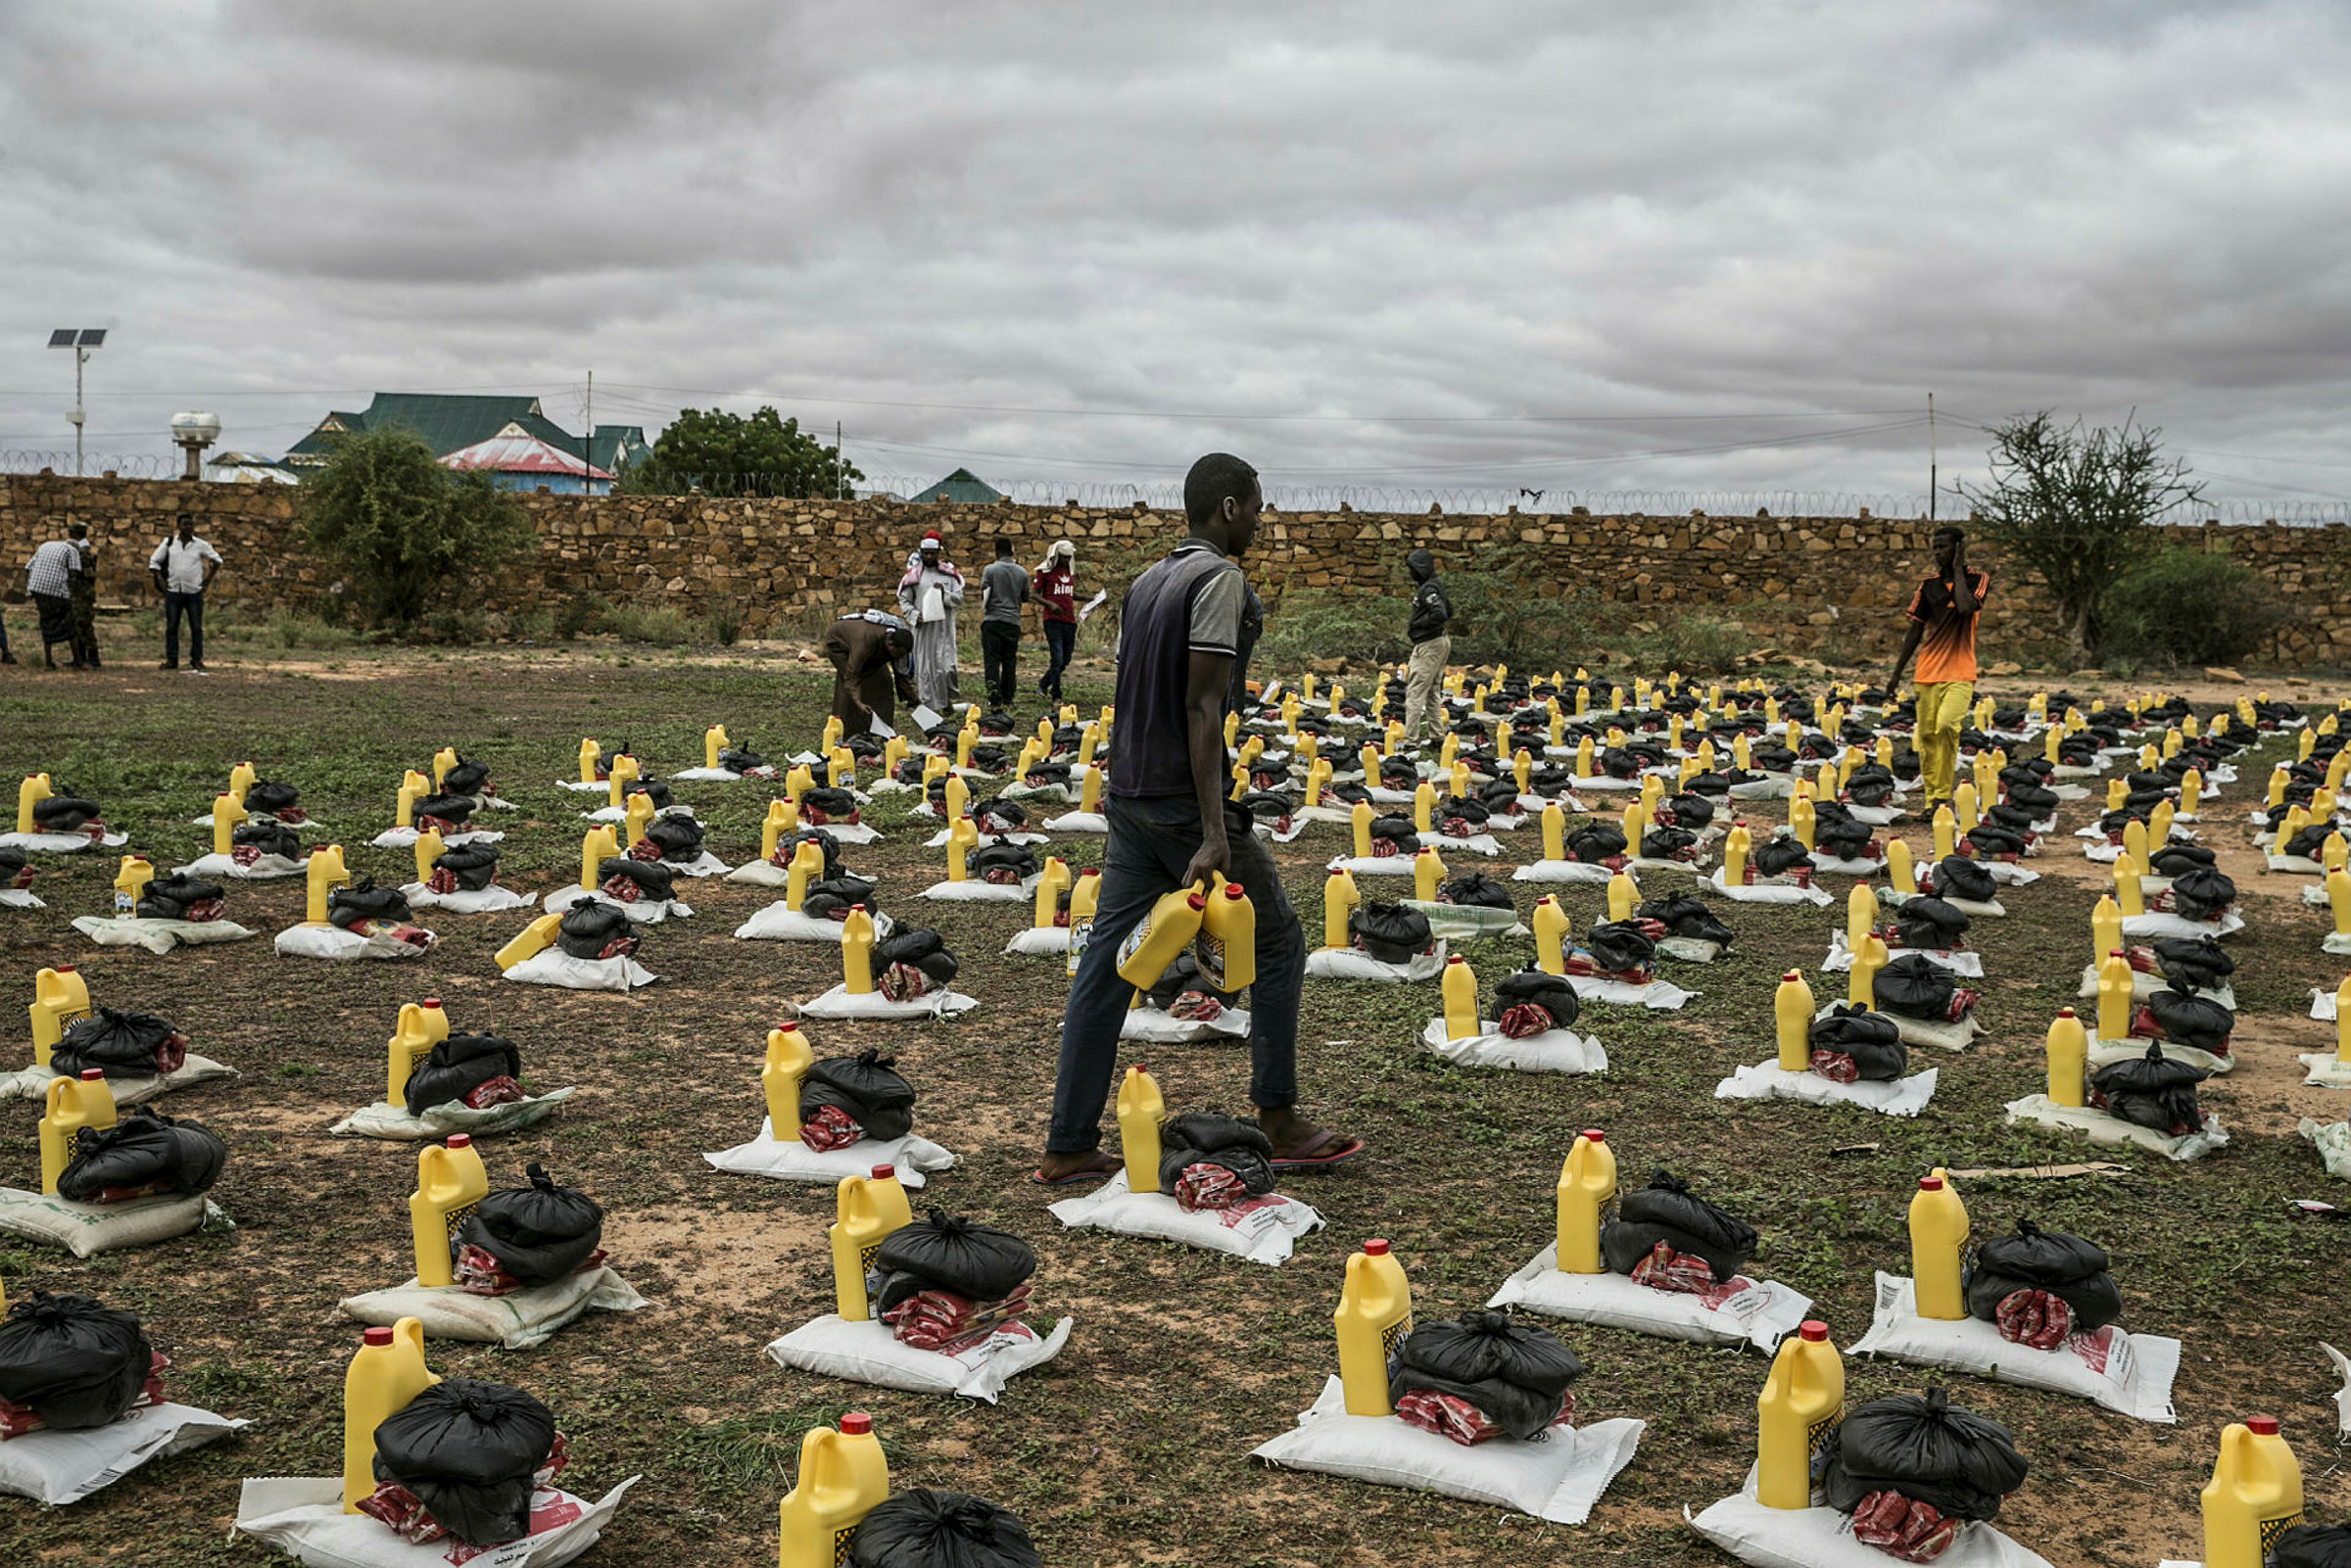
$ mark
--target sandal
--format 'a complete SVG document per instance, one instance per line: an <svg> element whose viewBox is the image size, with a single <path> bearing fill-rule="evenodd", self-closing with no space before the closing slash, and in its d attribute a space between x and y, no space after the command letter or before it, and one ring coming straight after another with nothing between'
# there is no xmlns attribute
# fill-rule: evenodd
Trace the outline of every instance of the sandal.
<svg viewBox="0 0 2351 1568"><path fill-rule="evenodd" d="M1057 1178L1047 1178L1040 1169L1032 1171L1031 1179L1034 1184L1051 1187L1061 1187L1105 1180L1123 1170L1123 1161L1096 1150L1087 1163Z"/></svg>
<svg viewBox="0 0 2351 1568"><path fill-rule="evenodd" d="M1327 1129L1316 1129L1287 1153L1275 1156L1270 1163L1274 1171L1290 1171L1325 1168L1348 1163L1365 1152L1365 1145L1360 1138L1346 1136Z"/></svg>

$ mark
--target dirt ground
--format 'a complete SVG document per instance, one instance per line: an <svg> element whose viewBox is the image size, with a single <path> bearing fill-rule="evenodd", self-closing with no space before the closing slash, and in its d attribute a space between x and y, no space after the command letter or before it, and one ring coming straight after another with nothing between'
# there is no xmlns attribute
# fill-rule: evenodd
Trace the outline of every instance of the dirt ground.
<svg viewBox="0 0 2351 1568"><path fill-rule="evenodd" d="M2088 909L2105 878L2062 835L2034 864L2046 875L1973 932L1987 964L1984 1038L1939 1067L1936 1100L1917 1119L1711 1097L1731 1067L1770 1056L1772 989L1782 970L1816 972L1841 913L1715 902L1739 939L1724 961L1669 974L1701 995L1680 1014L1591 1006L1611 1070L1589 1079L1456 1069L1416 1043L1436 989L1309 981L1300 1040L1306 1109L1368 1142L1356 1166L1286 1183L1330 1222L1278 1270L1152 1242L1061 1229L1029 1180L1048 1106L1063 981L1057 962L1000 956L1027 906L919 903L942 864L893 803L870 813L886 840L845 854L893 913L939 928L980 1010L925 1025L811 1024L820 1052L887 1048L922 1093L916 1128L962 1159L916 1199L1016 1230L1037 1249L1039 1317L1076 1316L1068 1351L986 1404L892 1393L779 1370L759 1347L830 1307L829 1191L714 1172L701 1157L756 1134L763 1034L839 976L831 949L730 936L773 892L715 880L692 887L693 919L652 928L641 957L661 982L625 998L505 983L491 959L523 916L427 916L439 944L417 963L342 966L273 956L268 936L302 918L300 884L231 884L228 910L258 940L163 956L93 946L67 922L107 908L111 859L44 858L34 883L46 912L0 911L0 1068L28 1061L23 1009L40 966L78 963L99 1004L164 1013L241 1076L164 1102L225 1137L231 1162L216 1194L237 1228L87 1260L0 1243L6 1290L81 1290L138 1313L171 1360L174 1396L254 1421L243 1436L145 1469L71 1509L0 1498L0 1562L258 1563L271 1550L230 1532L240 1477L335 1472L343 1365L359 1336L337 1300L406 1278L412 1146L330 1137L327 1125L381 1094L384 1045L401 1002L439 995L456 1025L514 1038L533 1088L579 1087L552 1122L483 1146L499 1185L535 1160L604 1204L613 1264L653 1303L638 1314L590 1316L532 1353L433 1344L435 1369L518 1384L548 1402L570 1440L575 1492L645 1475L591 1560L614 1565L771 1563L775 1513L807 1425L871 1409L899 1484L967 1489L1016 1510L1054 1565L1195 1564L1254 1568L1428 1568L1578 1559L1656 1565L1723 1561L1681 1518L1737 1488L1750 1460L1763 1357L1573 1324L1557 1329L1586 1361L1579 1415L1646 1420L1640 1452L1583 1527L1568 1529L1466 1502L1260 1467L1248 1451L1292 1423L1335 1367L1330 1319L1345 1256L1369 1235L1392 1238L1425 1322L1477 1307L1549 1239L1558 1165L1576 1128L1606 1127L1630 1183L1669 1167L1762 1232L1751 1270L1808 1293L1842 1344L1867 1327L1874 1271L1906 1268L1905 1205L1929 1165L1999 1169L2102 1158L2130 1167L2114 1178L1981 1177L1963 1188L1979 1238L2029 1214L2109 1250L2135 1332L2182 1339L2177 1428L2138 1423L2055 1395L1875 1361L1849 1364L1851 1400L1942 1382L1957 1402L2011 1425L2034 1467L2001 1525L2056 1564L2137 1565L2198 1553L2196 1500L2225 1420L2275 1412L2301 1458L2314 1521L2350 1517L2323 1341L2342 1338L2351 1226L2293 1214L2292 1198L2348 1199L2292 1129L2299 1115L2343 1116L2351 1096L2301 1088L2291 1054L2328 1046L2307 995L2343 977L2297 879L2257 872L2240 822L2282 738L2241 762L2203 827L2242 892L2237 1072L2204 1091L2232 1141L2189 1166L2004 1123L2002 1104L2041 1086L2041 1035L2089 957ZM196 818L239 759L298 786L362 876L408 880L409 853L364 846L390 820L398 779L445 743L489 761L504 795L502 880L543 894L576 873L582 798L556 789L584 734L631 745L658 775L696 765L710 722L775 755L806 744L823 717L826 684L786 649L695 656L616 648L275 657L224 645L209 678L166 675L126 657L101 674L0 676L0 728L10 776L43 769L99 800L134 849L169 867L210 847ZM1241 1048L1157 1047L1148 1056L1174 1109L1240 1109L1248 1068ZM751 859L769 784L680 784L725 861ZM1320 827L1279 852L1294 902L1318 930L1323 863L1343 840ZM34 1185L36 1106L0 1104L0 1184ZM1525 960L1521 943L1467 948L1488 980ZM1578 927L1601 913L1601 889L1564 889ZM1536 852L1531 827L1511 839L1496 874ZM1097 839L1055 843L1074 868L1096 863ZM2277 687L2314 711L2339 689ZM1099 669L1073 695L1106 700Z"/></svg>

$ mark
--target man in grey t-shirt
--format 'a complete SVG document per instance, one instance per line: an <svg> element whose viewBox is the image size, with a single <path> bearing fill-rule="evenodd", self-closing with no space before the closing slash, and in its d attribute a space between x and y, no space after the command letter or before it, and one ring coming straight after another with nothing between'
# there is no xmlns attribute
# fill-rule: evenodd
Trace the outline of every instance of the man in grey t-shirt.
<svg viewBox="0 0 2351 1568"><path fill-rule="evenodd" d="M1021 635L1021 607L1029 595L1029 574L1014 560L1011 541L999 537L995 542L995 558L982 573L983 608L981 631L986 699L994 709L1010 710L1015 694L1017 653Z"/></svg>
<svg viewBox="0 0 2351 1568"><path fill-rule="evenodd" d="M1255 978L1250 990L1251 1098L1280 1172L1334 1165L1362 1152L1362 1141L1313 1124L1296 1111L1295 1039L1306 944L1272 860L1247 814L1225 800L1229 769L1223 736L1228 688L1236 675L1248 591L1237 563L1255 538L1262 498L1255 471L1237 458L1218 452L1196 462L1184 484L1189 536L1130 586L1120 612L1116 711L1103 805L1108 826L1096 913L1070 989L1062 1031L1051 1125L1035 1180L1051 1186L1106 1179L1121 1163L1098 1148L1130 989L1118 973L1121 948L1161 895L1223 875L1245 892L1255 912ZM1137 1191L1156 1190L1159 1172L1135 1172L1128 1177Z"/></svg>

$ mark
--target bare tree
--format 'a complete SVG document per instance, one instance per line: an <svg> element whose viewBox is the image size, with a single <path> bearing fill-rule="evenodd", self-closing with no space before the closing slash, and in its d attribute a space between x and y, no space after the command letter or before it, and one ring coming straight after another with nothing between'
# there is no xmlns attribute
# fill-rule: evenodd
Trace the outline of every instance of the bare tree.
<svg viewBox="0 0 2351 1568"><path fill-rule="evenodd" d="M2039 570L2047 585L2078 663L2096 655L2101 641L2100 604L2108 589L2129 567L2162 543L2151 524L2165 510L2200 499L2203 485L2189 480L2187 463L2160 455L2160 429L2138 425L2130 417L2119 427L2057 426L2049 410L2010 418L1991 430L1990 485L1957 487L1974 511L1981 531L2023 565Z"/></svg>

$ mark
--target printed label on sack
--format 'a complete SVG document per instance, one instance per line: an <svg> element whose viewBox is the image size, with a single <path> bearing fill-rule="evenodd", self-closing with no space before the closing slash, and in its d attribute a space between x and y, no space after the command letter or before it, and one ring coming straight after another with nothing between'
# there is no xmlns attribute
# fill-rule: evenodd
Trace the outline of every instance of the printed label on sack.
<svg viewBox="0 0 2351 1568"><path fill-rule="evenodd" d="M1697 1301L1708 1310L1726 1313L1744 1324L1750 1321L1767 1305L1771 1295L1768 1287L1759 1286L1741 1275L1698 1293Z"/></svg>
<svg viewBox="0 0 2351 1568"><path fill-rule="evenodd" d="M2099 1374L2119 1387L2129 1385L2134 1374L2135 1354L2129 1335L2116 1326L2108 1325L2090 1333L2072 1335L2065 1343L2065 1348L2073 1352L2091 1372Z"/></svg>
<svg viewBox="0 0 2351 1568"><path fill-rule="evenodd" d="M1069 927L1069 938L1065 969L1066 975L1072 978L1076 975L1080 958L1090 941L1093 918L1089 916L1072 921Z"/></svg>
<svg viewBox="0 0 2351 1568"><path fill-rule="evenodd" d="M1277 1228L1290 1201L1278 1193L1269 1193L1248 1199L1214 1212L1221 1225L1253 1240L1263 1237Z"/></svg>
<svg viewBox="0 0 2351 1568"><path fill-rule="evenodd" d="M1381 1344L1383 1355L1393 1355L1399 1343L1412 1333L1414 1325L1412 1313L1408 1311L1397 1321L1387 1326L1382 1332Z"/></svg>
<svg viewBox="0 0 2351 1568"><path fill-rule="evenodd" d="M442 1554L443 1560L456 1568L478 1562L485 1568L502 1568L527 1559L534 1539L582 1517L586 1509L551 1488L542 1487L535 1493L528 1516L528 1533L519 1541L486 1547L457 1544Z"/></svg>
<svg viewBox="0 0 2351 1568"><path fill-rule="evenodd" d="M1892 1278L1881 1276L1878 1285L1876 1308L1882 1315L1895 1310L1899 1303L1901 1282Z"/></svg>

